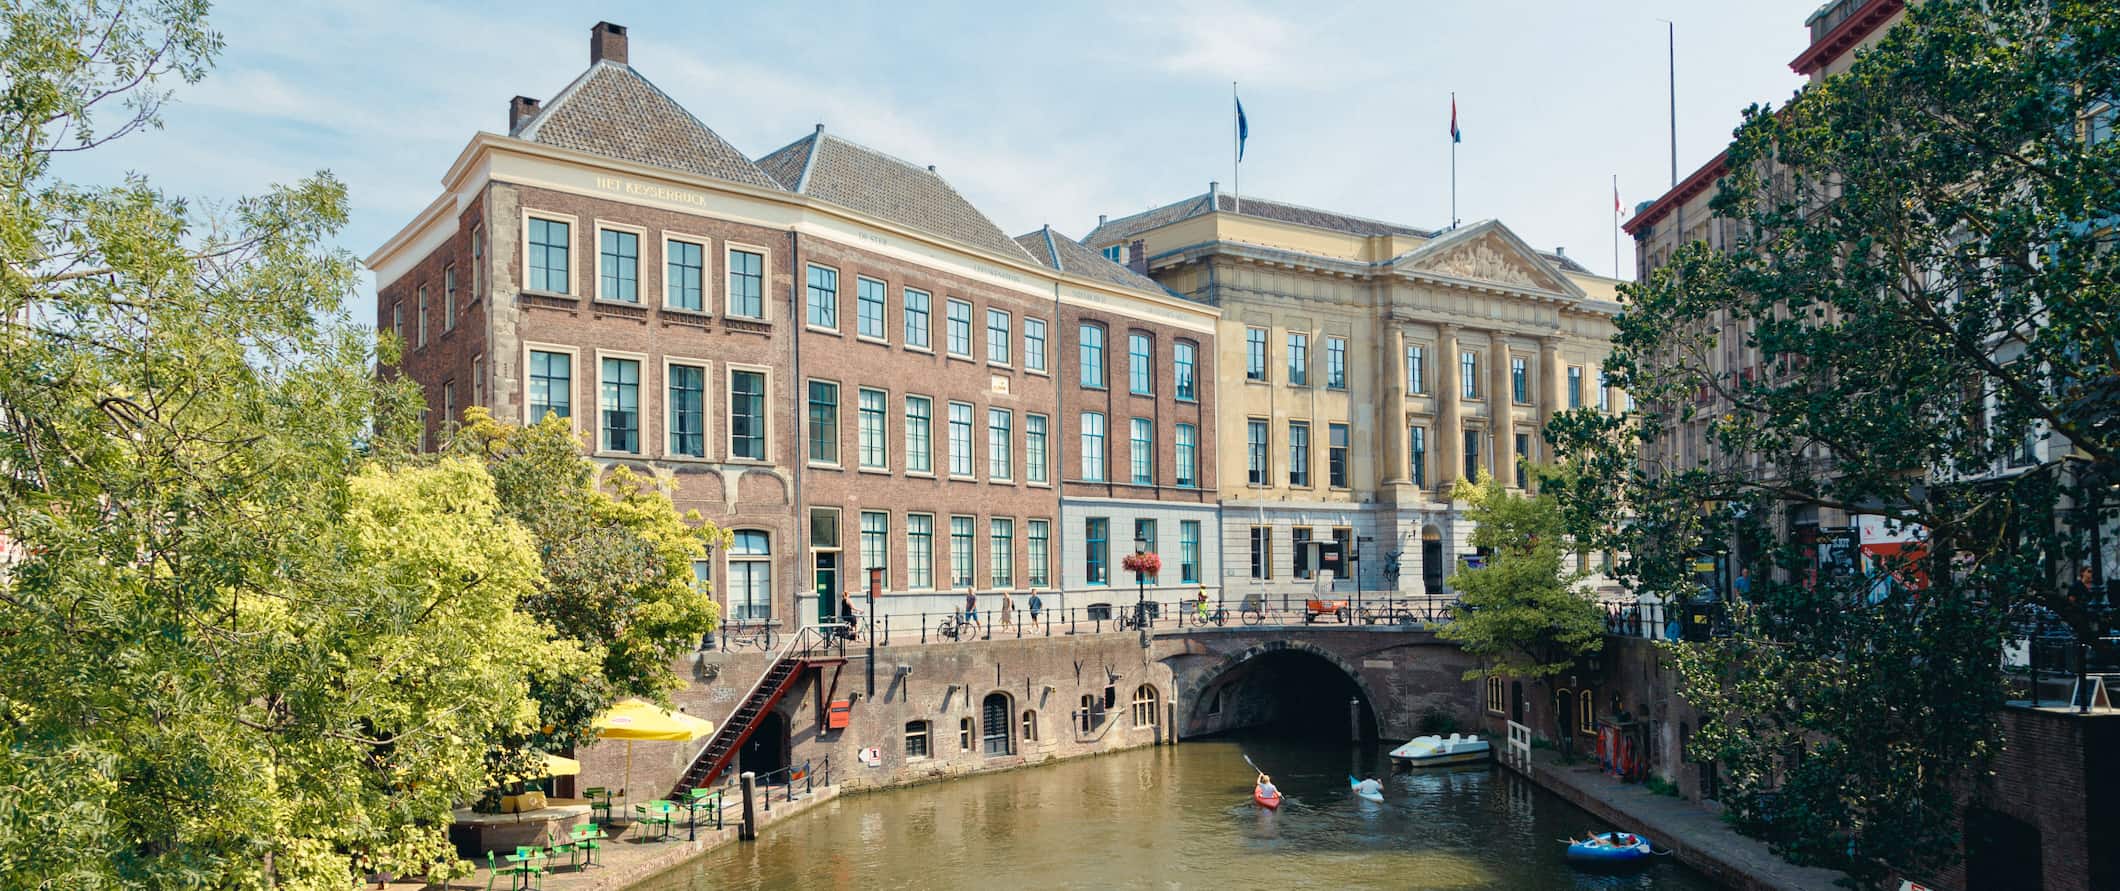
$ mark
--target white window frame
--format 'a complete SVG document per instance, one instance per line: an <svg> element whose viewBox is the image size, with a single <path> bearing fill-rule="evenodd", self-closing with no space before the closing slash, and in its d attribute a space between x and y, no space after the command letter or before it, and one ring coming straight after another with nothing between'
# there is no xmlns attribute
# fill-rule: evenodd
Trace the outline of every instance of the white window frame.
<svg viewBox="0 0 2120 891"><path fill-rule="evenodd" d="M1045 319L1026 315L1020 320L1023 338L1022 355L1022 366L1027 373L1043 376L1050 376L1050 348L1051 326ZM1038 340L1039 350L1033 354L1029 332L1032 323L1036 323L1044 332ZM1039 359L1038 364L1034 365L1030 361L1033 355Z"/></svg>
<svg viewBox="0 0 2120 891"><path fill-rule="evenodd" d="M871 387L857 387L856 398L856 467L868 471L889 471L891 463L889 449L890 434L888 421L892 401L888 390ZM867 415L862 404L863 397L874 393L879 399L878 428L876 435L881 459L879 463L871 464L866 461L864 440L869 432L865 429Z"/></svg>
<svg viewBox="0 0 2120 891"><path fill-rule="evenodd" d="M775 321L773 309L775 302L771 295L773 262L771 249L761 246L724 240L723 245L724 256L723 277L724 290L723 315L733 318L768 323ZM730 254L737 251L753 253L761 255L761 314L757 316L745 315L734 311L733 294L733 265L730 261Z"/></svg>
<svg viewBox="0 0 2120 891"><path fill-rule="evenodd" d="M580 362L581 350L576 346L524 341L521 354L522 383L520 412L525 425L538 423L542 418L530 418L530 360L531 352L563 353L570 356L569 402L570 414L567 419L573 432L577 435L581 433L580 418L580 387L581 373Z"/></svg>
<svg viewBox="0 0 2120 891"><path fill-rule="evenodd" d="M450 263L445 266L443 273L443 333L447 334L455 328L456 301L456 264Z"/></svg>
<svg viewBox="0 0 2120 891"><path fill-rule="evenodd" d="M738 456L733 446L733 424L724 425L724 454L728 463L773 465L777 438L777 423L773 393L777 391L774 370L769 366L723 362L723 377L725 400L733 410L733 374L740 372L756 372L762 374L765 387L762 403L765 430L762 446L764 457L756 459Z"/></svg>
<svg viewBox="0 0 2120 891"><path fill-rule="evenodd" d="M839 323L840 307L842 290L840 284L844 277L838 267L822 263L805 261L802 270L802 320L805 329L812 332L827 333L836 335L841 333ZM830 271L833 277L833 290L830 326L811 321L809 275L812 269L820 269Z"/></svg>
<svg viewBox="0 0 2120 891"><path fill-rule="evenodd" d="M887 281L870 276L856 274L855 335L858 340L889 345L889 294L890 286ZM861 331L861 288L864 282L876 284L881 290L880 324L883 333L879 335L869 335Z"/></svg>
<svg viewBox="0 0 2120 891"><path fill-rule="evenodd" d="M973 360L977 358L977 328L974 318L978 307L970 301L956 298L945 298L944 350L945 355L951 358ZM951 321L950 309L960 305L966 308L965 320L967 335L966 349L961 353L951 349L949 342Z"/></svg>
<svg viewBox="0 0 2120 891"><path fill-rule="evenodd" d="M1053 444L1053 430L1050 416L1042 413L1025 412L1023 426L1024 447L1022 465L1025 471L1024 478L1028 485L1048 488L1051 484L1051 460ZM1040 435L1042 456L1038 462L1033 463L1030 447L1030 418L1038 418L1043 429ZM1032 468L1036 468L1041 472L1033 475Z"/></svg>
<svg viewBox="0 0 2120 891"><path fill-rule="evenodd" d="M624 305L647 306L646 302L639 297L646 283L646 279L642 272L645 258L645 247L649 243L648 230L643 227L597 219L595 223L595 235L593 239L595 250L595 262L596 300ZM634 235L636 239L636 295L634 301L606 295L602 292L603 278L603 253L601 249L601 235L606 230Z"/></svg>
<svg viewBox="0 0 2120 891"><path fill-rule="evenodd" d="M1015 315L1009 311L988 306L986 310L987 351L986 364L993 367L1012 368L1015 360ZM994 320L998 317L1003 321L1004 329L998 341L994 336ZM993 355L997 344L1006 354L1002 359L996 360Z"/></svg>
<svg viewBox="0 0 2120 891"><path fill-rule="evenodd" d="M1015 478L1014 470L1016 466L1014 440L1016 433L1014 411L1003 407L989 406L987 410L987 478L994 482L1013 482ZM1004 420L1003 435L999 452L994 447L994 421L997 416Z"/></svg>
<svg viewBox="0 0 2120 891"><path fill-rule="evenodd" d="M949 459L945 474L950 478L970 480L978 477L977 444L977 406L972 403L952 400L946 403L945 429L946 453ZM959 407L964 408L967 433L965 439L965 460L968 470L960 474L957 468L957 444L954 433L955 422L952 416Z"/></svg>
<svg viewBox="0 0 2120 891"><path fill-rule="evenodd" d="M711 362L703 359L665 355L661 363L663 376L661 388L657 391L663 404L662 419L664 426L662 436L657 440L661 446L659 452L667 461L710 461L714 455L712 448L714 407L711 382L714 376ZM701 414L701 430L702 454L697 456L679 454L670 450L668 432L674 428L674 401L669 398L668 383L671 379L670 368L678 366L696 368L702 372Z"/></svg>
<svg viewBox="0 0 2120 891"><path fill-rule="evenodd" d="M934 412L935 398L926 394L906 393L901 400L901 425L904 441L906 476L934 478ZM925 449L916 451L910 439L913 426L910 419L910 403L917 399L927 404ZM913 460L915 453L925 456L925 467L915 467Z"/></svg>
<svg viewBox="0 0 2120 891"><path fill-rule="evenodd" d="M713 312L712 294L713 266L711 261L713 246L712 240L704 236L670 230L661 232L660 277L663 288L662 307L673 311L706 315ZM695 309L680 307L670 303L669 270L669 249L672 242L683 242L695 244L700 248L700 307Z"/></svg>
<svg viewBox="0 0 2120 891"><path fill-rule="evenodd" d="M519 274L519 281L526 283L530 280L531 259L528 244L529 222L534 218L543 219L550 222L564 222L569 226L568 251L569 265L567 279L568 291L559 296L579 297L582 293L579 284L580 263L573 253L579 247L578 234L580 230L579 216L525 207L520 212L521 254ZM526 288L525 290L540 294L553 294L557 292Z"/></svg>
<svg viewBox="0 0 2120 891"><path fill-rule="evenodd" d="M935 515L930 512L907 512L905 525L906 533L904 537L907 572L907 590L924 591L936 590L934 583L935 573ZM913 559L915 552L913 548L915 517L926 521L926 558L924 566L925 579L916 578L913 572L918 562Z"/></svg>
<svg viewBox="0 0 2120 891"><path fill-rule="evenodd" d="M654 365L646 353L596 348L594 352L594 377L592 389L595 395L596 420L592 455L643 457L651 453L647 447L658 431L651 432L646 406L642 405L636 413L640 427L636 439L638 449L630 452L605 449L602 437L601 416L603 409L601 404L603 359L611 358L636 362L642 376L637 387L636 399L644 401L654 396L656 383L651 377L650 372Z"/></svg>
<svg viewBox="0 0 2120 891"><path fill-rule="evenodd" d="M931 290L906 286L900 286L900 329L902 333L911 330L908 320L908 294L917 293L926 298L926 307L923 311L925 324L922 328L924 335L921 343L914 343L909 336L905 338L904 348L911 351L933 354L935 352L933 344L934 334L933 324L934 308L934 294Z"/></svg>

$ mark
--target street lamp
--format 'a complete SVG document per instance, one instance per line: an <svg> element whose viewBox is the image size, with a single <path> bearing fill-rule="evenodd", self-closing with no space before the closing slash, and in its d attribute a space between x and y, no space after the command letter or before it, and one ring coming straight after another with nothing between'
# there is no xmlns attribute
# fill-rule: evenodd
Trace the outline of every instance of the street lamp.
<svg viewBox="0 0 2120 891"><path fill-rule="evenodd" d="M1145 575L1138 564L1134 569L1137 582L1137 598L1136 621L1139 631L1141 647L1149 646L1149 635L1146 622L1147 616L1145 605ZM1134 543L1134 553L1138 559L1148 552L1149 543L1144 535L1137 534Z"/></svg>

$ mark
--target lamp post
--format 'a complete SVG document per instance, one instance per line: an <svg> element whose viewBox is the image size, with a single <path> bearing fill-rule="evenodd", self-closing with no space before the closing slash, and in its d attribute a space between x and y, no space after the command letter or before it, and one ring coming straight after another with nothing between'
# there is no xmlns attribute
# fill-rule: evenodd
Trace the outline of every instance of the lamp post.
<svg viewBox="0 0 2120 891"><path fill-rule="evenodd" d="M868 602L867 619L867 635L868 662L866 675L867 687L866 695L873 702L875 695L876 667L876 647L875 626L876 598L882 583L883 567L870 567L868 571L867 598Z"/></svg>
<svg viewBox="0 0 2120 891"><path fill-rule="evenodd" d="M1145 607L1145 575L1138 566L1134 570L1137 582L1137 598L1136 621L1141 646L1145 648L1149 646L1149 634L1146 623L1147 615ZM1145 536L1137 535L1134 541L1134 553L1138 559L1147 553L1149 544Z"/></svg>

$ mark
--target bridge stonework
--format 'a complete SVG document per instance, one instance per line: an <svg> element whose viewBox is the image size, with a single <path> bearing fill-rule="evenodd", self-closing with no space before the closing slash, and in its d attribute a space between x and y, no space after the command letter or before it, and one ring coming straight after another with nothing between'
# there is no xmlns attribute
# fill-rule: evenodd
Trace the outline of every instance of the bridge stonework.
<svg viewBox="0 0 2120 891"><path fill-rule="evenodd" d="M1342 674L1373 714L1373 731L1383 739L1404 739L1415 735L1423 714L1435 712L1452 717L1459 727L1476 727L1481 706L1477 682L1463 680L1463 672L1478 665L1455 644L1437 637L1433 631L1359 626L1308 626L1297 628L1194 628L1157 635L1150 656L1170 667L1180 737L1238 729L1267 720L1280 703L1258 701L1262 696L1286 696L1258 673L1286 672L1309 660Z"/></svg>

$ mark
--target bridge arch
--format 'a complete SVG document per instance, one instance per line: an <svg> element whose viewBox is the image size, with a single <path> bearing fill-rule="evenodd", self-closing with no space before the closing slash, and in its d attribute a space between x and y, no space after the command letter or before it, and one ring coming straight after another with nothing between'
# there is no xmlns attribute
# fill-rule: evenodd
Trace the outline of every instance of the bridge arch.
<svg viewBox="0 0 2120 891"><path fill-rule="evenodd" d="M1182 716L1181 729L1186 733L1216 732L1256 726L1222 714L1223 694L1239 683L1229 680L1236 675L1241 683L1247 673L1256 674L1263 668L1294 668L1299 672L1293 679L1279 674L1261 679L1269 685L1304 680L1301 670L1307 666L1337 675L1344 683L1340 689L1353 691L1359 704L1359 734L1364 738L1377 738L1383 729L1379 719L1379 708L1390 702L1375 691L1359 669L1331 650L1301 639L1278 639L1259 642L1240 650L1191 666L1172 666ZM1325 723L1324 728L1347 728L1344 708L1338 710L1338 723ZM1320 703L1310 703L1319 709L1338 706L1337 698ZM1264 695L1278 695L1285 700L1288 689L1265 691ZM1283 706L1290 703L1277 702L1270 705Z"/></svg>

